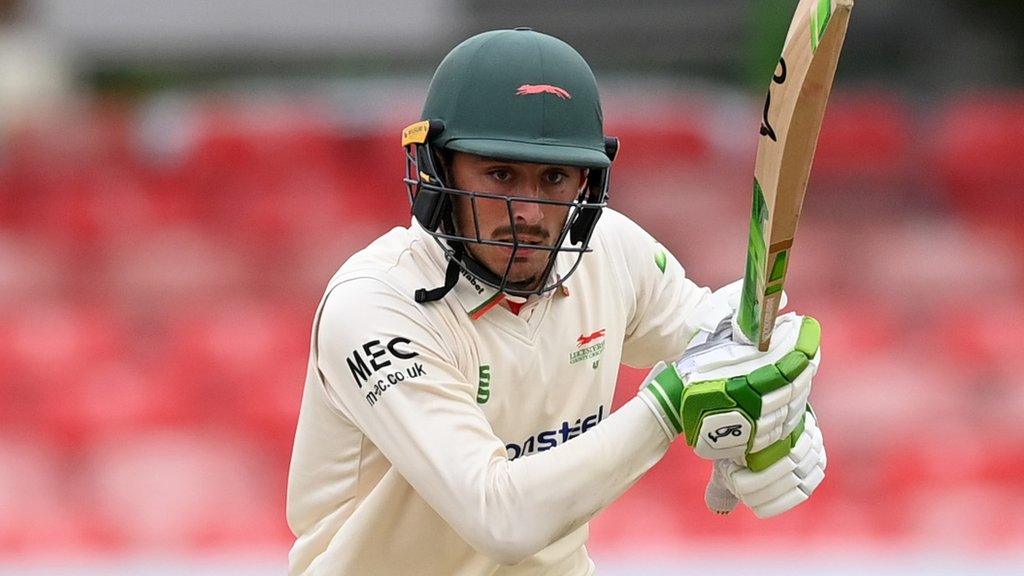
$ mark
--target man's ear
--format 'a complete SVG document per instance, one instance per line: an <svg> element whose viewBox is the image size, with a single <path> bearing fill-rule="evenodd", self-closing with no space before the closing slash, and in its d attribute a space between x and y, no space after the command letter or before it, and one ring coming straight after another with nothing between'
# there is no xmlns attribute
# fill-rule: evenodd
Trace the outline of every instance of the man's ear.
<svg viewBox="0 0 1024 576"><path fill-rule="evenodd" d="M582 178L580 178L580 190L577 191L577 193L582 194L586 192L589 185L588 183L590 180L590 168L581 168L580 170Z"/></svg>

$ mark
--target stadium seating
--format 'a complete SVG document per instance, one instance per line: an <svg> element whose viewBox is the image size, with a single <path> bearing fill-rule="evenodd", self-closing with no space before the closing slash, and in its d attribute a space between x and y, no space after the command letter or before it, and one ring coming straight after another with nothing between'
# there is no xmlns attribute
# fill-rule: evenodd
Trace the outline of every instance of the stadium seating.
<svg viewBox="0 0 1024 576"><path fill-rule="evenodd" d="M342 261L371 238L409 219L397 125L347 125L322 103L242 105L228 97L159 104L91 103L7 134L0 170L0 557L50 550L159 552L290 545L282 511L288 459L306 367L312 315L327 280ZM1024 337L1024 266L1019 247L1021 193L1024 96L957 97L936 108L917 110L889 93L837 94L826 123L789 285L796 310L817 316L824 326L825 361L814 398L829 445L829 479L807 508L764 524L745 511L723 518L707 513L702 500L709 466L679 444L627 494L594 521L592 547L725 545L738 536L755 535L767 546L824 533L878 542L960 538L969 543L1013 543L1024 539L1024 521L1006 519L1005 510L1020 509L1024 434L1019 418L1021 361L1006 350ZM758 112L701 96L681 95L636 112L609 107L610 132L623 138L612 203L645 225L678 256L696 282L717 286L740 276L745 245L752 146L720 127ZM647 370L622 368L615 407L630 399ZM951 467L946 456L950 441L993 447ZM953 511L948 494L965 498L974 512ZM870 187L899 181L889 197ZM950 526L940 511L963 519L964 526ZM971 428L983 414L987 425Z"/></svg>

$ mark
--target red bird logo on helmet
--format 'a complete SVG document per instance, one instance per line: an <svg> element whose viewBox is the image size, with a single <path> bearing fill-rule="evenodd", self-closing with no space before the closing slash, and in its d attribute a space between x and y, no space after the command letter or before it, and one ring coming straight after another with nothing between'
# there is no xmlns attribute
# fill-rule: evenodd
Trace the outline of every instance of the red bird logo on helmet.
<svg viewBox="0 0 1024 576"><path fill-rule="evenodd" d="M524 95L541 94L547 93L555 95L562 99L571 99L572 97L569 92L562 88L546 84L535 85L525 84L519 87L516 94L520 96Z"/></svg>

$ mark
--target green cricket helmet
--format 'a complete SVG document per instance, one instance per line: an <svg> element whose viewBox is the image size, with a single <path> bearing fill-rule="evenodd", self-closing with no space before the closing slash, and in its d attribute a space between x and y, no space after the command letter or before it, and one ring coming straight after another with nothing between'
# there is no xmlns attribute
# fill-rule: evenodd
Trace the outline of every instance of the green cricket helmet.
<svg viewBox="0 0 1024 576"><path fill-rule="evenodd" d="M547 292L561 285L578 267L603 208L607 205L610 166L618 147L617 139L605 136L596 80L588 64L571 46L556 38L526 28L490 31L471 37L454 48L439 65L430 84L420 121L404 129L401 139L407 155L405 179L416 221L441 244L449 259L445 285L433 290L417 290L416 301L425 302L441 299L456 283L460 268L485 283L507 293L522 296ZM453 188L442 158L453 150L506 161L575 166L589 169L586 185L575 199L567 201L494 195ZM512 205L527 202L567 206L568 214L559 236L549 246L518 241ZM481 238L479 222L463 223L461 231L453 216L453 197L469 197L475 220L477 199L497 200L506 203L513 237L509 242ZM541 285L527 289L508 280L517 249L526 248L550 252ZM470 243L500 246L513 249L504 273L492 271L473 258L465 246ZM564 270L554 270L559 253L574 253L577 258Z"/></svg>

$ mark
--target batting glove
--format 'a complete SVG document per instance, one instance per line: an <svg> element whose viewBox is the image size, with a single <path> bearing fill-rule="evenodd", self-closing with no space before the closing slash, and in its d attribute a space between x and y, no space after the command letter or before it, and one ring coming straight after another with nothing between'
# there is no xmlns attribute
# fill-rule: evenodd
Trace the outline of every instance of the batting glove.
<svg viewBox="0 0 1024 576"><path fill-rule="evenodd" d="M720 514L727 514L733 510L738 501L742 501L760 518L768 518L782 513L807 500L824 478L827 461L821 433L814 415L809 408L805 418L793 435L795 439L786 455L764 470L754 471L729 460L716 460L705 498L708 508Z"/></svg>
<svg viewBox="0 0 1024 576"><path fill-rule="evenodd" d="M754 346L733 342L731 318L723 318L714 332L699 334L681 359L671 364L660 363L648 376L641 394L661 417L663 428L683 435L699 456L712 460L729 459L754 471L764 470L789 453L795 437L794 433L803 420L813 377L820 361L820 327L816 320L791 313L778 317L769 350L762 353Z"/></svg>

